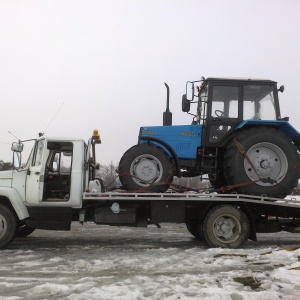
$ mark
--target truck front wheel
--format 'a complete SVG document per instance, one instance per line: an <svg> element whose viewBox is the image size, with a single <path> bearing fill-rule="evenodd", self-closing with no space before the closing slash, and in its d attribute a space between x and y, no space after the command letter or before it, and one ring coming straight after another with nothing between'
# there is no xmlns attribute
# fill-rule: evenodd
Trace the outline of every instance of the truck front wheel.
<svg viewBox="0 0 300 300"><path fill-rule="evenodd" d="M15 216L11 210L5 206L0 204L0 248L3 248L9 244L14 238L16 233L17 225L16 217Z"/></svg>
<svg viewBox="0 0 300 300"><path fill-rule="evenodd" d="M25 237L29 235L36 230L34 229L36 228L32 228L28 226L25 224L22 225L17 228L16 235L16 237Z"/></svg>
<svg viewBox="0 0 300 300"><path fill-rule="evenodd" d="M228 182L232 186L238 186L234 189L240 193L260 196L261 195L266 195L269 197L274 197L283 198L291 193L292 190L297 184L299 176L299 167L295 168L300 159L297 149L290 139L286 137L283 133L273 128L263 127L247 129L237 135L228 147L225 153L224 166Z"/></svg>
<svg viewBox="0 0 300 300"><path fill-rule="evenodd" d="M231 205L221 205L215 207L208 211L207 215L204 219L202 227L203 236L208 245L212 247L233 248L239 248L248 240L249 236L250 228L249 221L247 217L243 211L236 207Z"/></svg>
<svg viewBox="0 0 300 300"><path fill-rule="evenodd" d="M169 156L160 148L154 145L142 144L131 147L122 157L119 164L119 177L123 187L127 190L147 190L150 192L165 192L169 187L173 179L173 165Z"/></svg>

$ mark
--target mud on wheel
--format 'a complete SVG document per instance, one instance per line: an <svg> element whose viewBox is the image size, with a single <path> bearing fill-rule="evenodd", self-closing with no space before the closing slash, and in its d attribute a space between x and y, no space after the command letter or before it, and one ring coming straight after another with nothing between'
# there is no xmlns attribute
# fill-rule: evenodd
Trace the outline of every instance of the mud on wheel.
<svg viewBox="0 0 300 300"><path fill-rule="evenodd" d="M250 228L249 221L247 217L243 211L239 208L231 205L221 205L213 208L209 211L204 219L202 227L202 231L204 239L208 245L212 247L233 248L239 248L248 240L249 236Z"/></svg>
<svg viewBox="0 0 300 300"><path fill-rule="evenodd" d="M169 187L173 179L173 165L169 156L160 148L156 146L147 144L141 144L131 147L123 156L119 164L119 178L124 188L128 190L148 190L152 192L165 192Z"/></svg>
<svg viewBox="0 0 300 300"><path fill-rule="evenodd" d="M235 189L240 193L254 195L266 195L269 197L283 198L291 193L292 189L297 185L299 176L299 168L294 168L300 160L296 147L289 138L279 131L273 128L261 127L257 127L246 130L237 135L228 147L225 153L224 162L224 167L227 180L230 185L241 185ZM245 154L241 153L244 149Z"/></svg>

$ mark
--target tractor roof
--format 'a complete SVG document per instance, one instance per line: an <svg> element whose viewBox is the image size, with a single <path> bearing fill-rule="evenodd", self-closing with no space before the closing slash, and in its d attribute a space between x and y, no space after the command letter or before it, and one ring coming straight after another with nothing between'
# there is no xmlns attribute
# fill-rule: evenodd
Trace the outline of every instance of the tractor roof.
<svg viewBox="0 0 300 300"><path fill-rule="evenodd" d="M277 83L269 79L253 78L225 78L219 77L221 78L211 77L210 77L205 80L210 81L214 81L237 82L245 82L250 83L248 82L263 83Z"/></svg>

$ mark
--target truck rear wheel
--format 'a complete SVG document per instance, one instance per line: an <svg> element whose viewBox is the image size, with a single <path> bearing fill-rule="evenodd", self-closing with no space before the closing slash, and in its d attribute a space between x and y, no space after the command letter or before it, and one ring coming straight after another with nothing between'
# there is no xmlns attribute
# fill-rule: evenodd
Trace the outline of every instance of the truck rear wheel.
<svg viewBox="0 0 300 300"><path fill-rule="evenodd" d="M200 230L199 225L197 221L187 221L186 224L187 229L191 235L192 235L199 240L202 240L202 236Z"/></svg>
<svg viewBox="0 0 300 300"><path fill-rule="evenodd" d="M227 180L230 185L239 185L235 190L241 193L260 196L261 195L266 195L269 197L274 197L283 198L290 194L293 188L297 185L299 176L299 168L294 168L300 159L297 149L290 140L282 133L274 128L260 127L258 128L252 128L241 133L236 136L235 141L232 141L225 153L224 164ZM245 154L241 153L245 149Z"/></svg>
<svg viewBox="0 0 300 300"><path fill-rule="evenodd" d="M203 236L208 245L212 247L233 248L239 248L248 240L249 236L250 228L249 221L246 215L238 208L234 206L228 205L221 205L213 208L209 211L204 219L202 227Z"/></svg>
<svg viewBox="0 0 300 300"><path fill-rule="evenodd" d="M119 163L119 177L123 187L127 190L148 190L151 192L165 192L169 187L173 179L173 165L169 156L160 148L154 145L140 144L132 147L124 154Z"/></svg>
<svg viewBox="0 0 300 300"><path fill-rule="evenodd" d="M4 248L5 247L14 239L16 232L17 227L17 223L16 218L14 214L10 209L5 206L0 204L0 248Z"/></svg>

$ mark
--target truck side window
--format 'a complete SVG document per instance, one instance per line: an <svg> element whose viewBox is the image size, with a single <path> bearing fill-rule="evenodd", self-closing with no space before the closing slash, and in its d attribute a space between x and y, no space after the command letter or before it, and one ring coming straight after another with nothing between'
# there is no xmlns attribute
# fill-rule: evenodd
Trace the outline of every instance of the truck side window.
<svg viewBox="0 0 300 300"><path fill-rule="evenodd" d="M236 86L213 86L212 103L212 105L211 116L215 118L238 118L238 87Z"/></svg>
<svg viewBox="0 0 300 300"><path fill-rule="evenodd" d="M41 165L43 156L44 144L44 140L40 140L42 141L38 141L36 145L33 159L32 166L37 166Z"/></svg>
<svg viewBox="0 0 300 300"><path fill-rule="evenodd" d="M72 158L72 151L67 151L69 152L59 152L55 153L55 154L52 165L52 169L54 172L69 173L71 172Z"/></svg>

